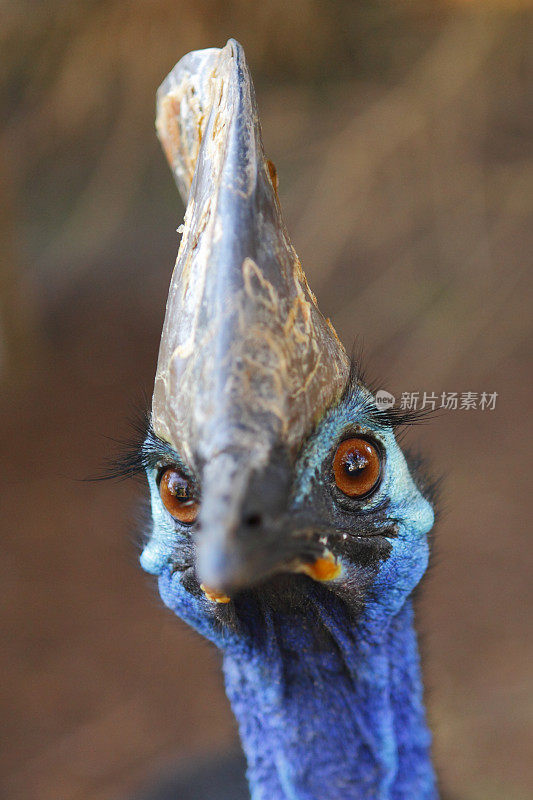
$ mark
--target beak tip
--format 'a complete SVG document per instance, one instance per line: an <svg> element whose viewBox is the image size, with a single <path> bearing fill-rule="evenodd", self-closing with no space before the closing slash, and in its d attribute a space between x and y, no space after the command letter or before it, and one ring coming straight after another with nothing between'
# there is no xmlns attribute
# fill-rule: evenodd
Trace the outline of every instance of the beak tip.
<svg viewBox="0 0 533 800"><path fill-rule="evenodd" d="M214 592L230 595L245 584L245 577L239 562L227 548L213 546L212 542L207 546L203 547L199 544L197 558L197 568L198 578L200 582Z"/></svg>

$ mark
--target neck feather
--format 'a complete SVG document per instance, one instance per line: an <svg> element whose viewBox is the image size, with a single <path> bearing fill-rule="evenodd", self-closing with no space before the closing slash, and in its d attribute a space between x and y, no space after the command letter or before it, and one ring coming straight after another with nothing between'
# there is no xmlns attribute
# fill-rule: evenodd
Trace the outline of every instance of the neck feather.
<svg viewBox="0 0 533 800"><path fill-rule="evenodd" d="M248 776L253 800L435 800L437 793L430 758L430 736L425 720L418 653L411 601L407 601L377 634L367 610L356 623L349 619L344 608L329 595L330 603L313 603L306 614L284 613L256 606L248 620L254 636L242 637L239 648L227 650L224 659L226 689L237 719L248 764Z"/></svg>

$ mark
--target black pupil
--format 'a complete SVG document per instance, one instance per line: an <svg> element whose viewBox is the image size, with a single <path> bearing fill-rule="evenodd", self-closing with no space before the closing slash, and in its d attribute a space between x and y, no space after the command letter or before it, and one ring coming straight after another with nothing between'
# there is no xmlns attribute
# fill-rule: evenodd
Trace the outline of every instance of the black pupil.
<svg viewBox="0 0 533 800"><path fill-rule="evenodd" d="M168 483L168 487L171 494L177 499L181 501L188 501L190 498L189 485L186 479L177 473L173 473Z"/></svg>
<svg viewBox="0 0 533 800"><path fill-rule="evenodd" d="M364 455L357 451L352 452L347 454L344 460L344 470L350 478L364 470L368 465L368 458Z"/></svg>

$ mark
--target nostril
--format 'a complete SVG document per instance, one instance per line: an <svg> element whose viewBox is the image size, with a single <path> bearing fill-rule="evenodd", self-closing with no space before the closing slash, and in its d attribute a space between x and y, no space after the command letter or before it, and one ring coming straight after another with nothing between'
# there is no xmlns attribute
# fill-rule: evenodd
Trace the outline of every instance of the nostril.
<svg viewBox="0 0 533 800"><path fill-rule="evenodd" d="M261 515L256 513L246 515L243 521L246 527L251 528L256 528L260 526L262 521Z"/></svg>

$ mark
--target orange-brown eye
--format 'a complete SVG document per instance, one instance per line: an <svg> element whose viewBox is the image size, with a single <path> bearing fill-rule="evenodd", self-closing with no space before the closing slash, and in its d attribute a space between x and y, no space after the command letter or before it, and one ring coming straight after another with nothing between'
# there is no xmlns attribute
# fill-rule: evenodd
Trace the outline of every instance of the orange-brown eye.
<svg viewBox="0 0 533 800"><path fill-rule="evenodd" d="M186 524L192 524L196 519L198 512L198 502L194 499L189 481L177 467L169 467L164 471L160 480L159 489L161 498L164 505L171 515L179 521Z"/></svg>
<svg viewBox="0 0 533 800"><path fill-rule="evenodd" d="M359 438L354 438L343 441L338 447L333 462L333 472L337 487L347 496L356 498L365 496L377 486L381 473L381 457L375 445L365 439Z"/></svg>

